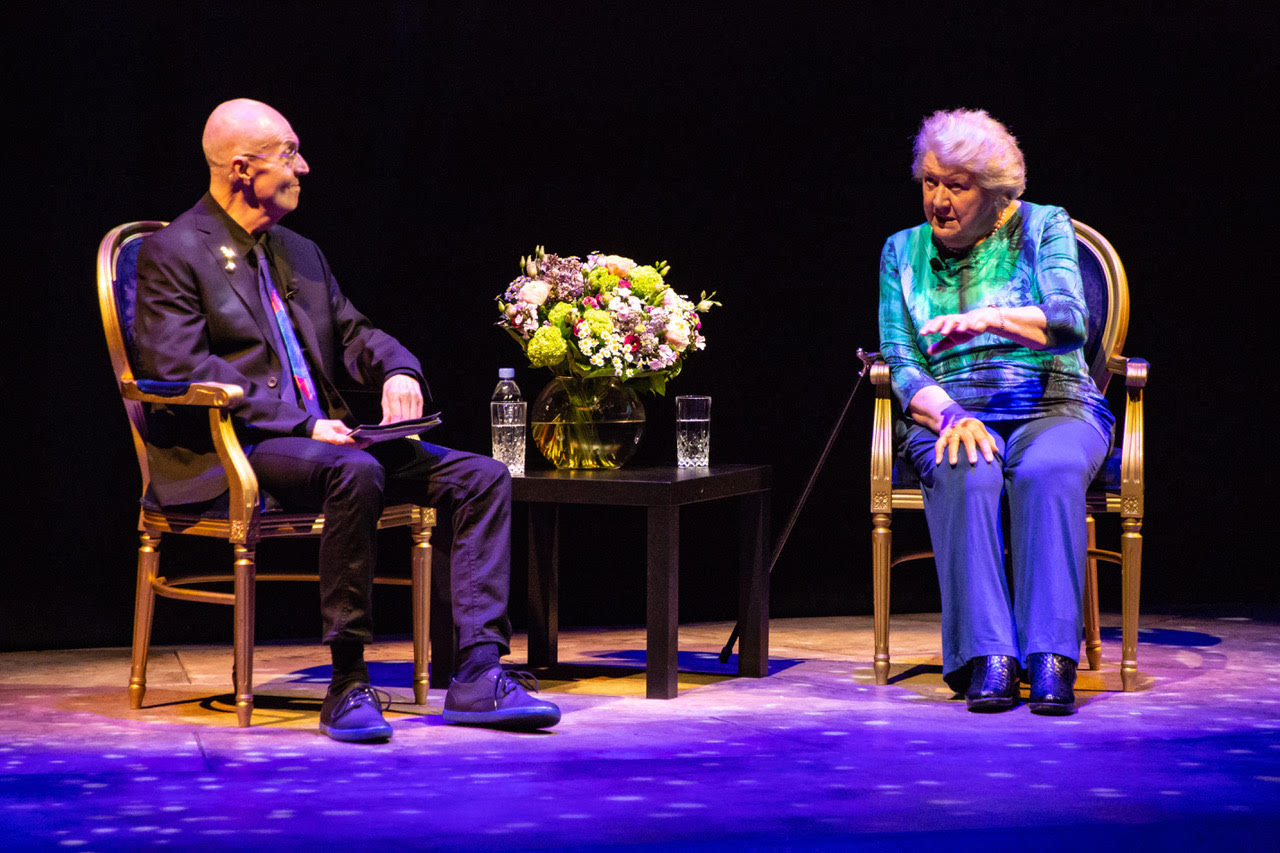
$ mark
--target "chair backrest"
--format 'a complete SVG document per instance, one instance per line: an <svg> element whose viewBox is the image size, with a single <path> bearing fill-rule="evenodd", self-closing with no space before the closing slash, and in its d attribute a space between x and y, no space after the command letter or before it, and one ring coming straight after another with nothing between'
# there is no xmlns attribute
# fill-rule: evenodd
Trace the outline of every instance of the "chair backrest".
<svg viewBox="0 0 1280 853"><path fill-rule="evenodd" d="M1079 264L1089 316L1087 337L1084 349L1084 357L1090 374L1100 391L1105 393L1112 372L1110 368L1114 360L1120 359L1127 334L1129 307L1127 278L1119 256L1109 242L1097 231L1081 222L1073 220L1078 246Z"/></svg>
<svg viewBox="0 0 1280 853"><path fill-rule="evenodd" d="M97 278L99 305L109 352L118 390L127 382L134 380L132 365L135 352L133 340L133 324L135 313L137 255L144 239L168 223L158 221L141 221L124 224L113 229L104 236L98 249ZM143 403L121 398L129 420L145 492L149 477L145 448L146 425Z"/></svg>

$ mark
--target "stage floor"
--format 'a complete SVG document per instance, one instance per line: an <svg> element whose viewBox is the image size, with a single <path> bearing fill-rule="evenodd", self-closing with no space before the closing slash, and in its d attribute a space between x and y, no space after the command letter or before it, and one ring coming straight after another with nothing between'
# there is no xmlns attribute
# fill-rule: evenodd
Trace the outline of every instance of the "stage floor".
<svg viewBox="0 0 1280 853"><path fill-rule="evenodd" d="M319 700L328 677L327 654L318 644L259 645L255 660L257 704L251 729L235 727L229 646L154 648L144 710L127 709L128 649L0 653L0 847L7 849L304 849L557 850L611 847L698 849L992 849L1021 844L1037 852L1137 845L1131 849L1214 849L1249 844L1271 850L1280 825L1280 621L1240 616L1143 615L1139 659L1143 690L1119 693L1119 616L1104 616L1104 668L1080 673L1080 713L1066 718L1036 717L1024 707L999 715L970 715L940 682L937 615L898 615L892 621L893 678L887 687L872 684L870 617L779 619L772 621L770 677L738 680L716 658L730 624L681 626L680 696L673 700L645 700L642 629L565 630L560 634L561 667L540 674L544 693L564 709L563 722L549 733L512 734L442 724L443 691L431 691L427 707L413 706L409 642L388 640L370 648L374 683L400 697L389 717L396 734L386 745L344 745L317 733ZM508 661L524 660L523 636Z"/></svg>

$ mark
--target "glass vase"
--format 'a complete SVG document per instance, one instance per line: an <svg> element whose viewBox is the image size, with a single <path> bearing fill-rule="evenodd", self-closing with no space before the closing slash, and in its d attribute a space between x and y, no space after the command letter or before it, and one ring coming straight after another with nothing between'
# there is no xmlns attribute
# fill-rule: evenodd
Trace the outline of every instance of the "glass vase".
<svg viewBox="0 0 1280 853"><path fill-rule="evenodd" d="M540 392L530 408L529 419L534 443L543 456L558 469L605 469L621 467L635 452L645 427L645 411L637 393L614 377L586 379L577 377L555 377Z"/></svg>

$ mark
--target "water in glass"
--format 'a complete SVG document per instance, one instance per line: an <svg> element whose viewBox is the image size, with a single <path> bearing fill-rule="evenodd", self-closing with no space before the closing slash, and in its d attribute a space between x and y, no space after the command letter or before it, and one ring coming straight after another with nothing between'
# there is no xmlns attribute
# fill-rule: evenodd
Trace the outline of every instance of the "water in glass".
<svg viewBox="0 0 1280 853"><path fill-rule="evenodd" d="M701 419L682 419L677 421L677 467L704 467L709 466L710 418Z"/></svg>

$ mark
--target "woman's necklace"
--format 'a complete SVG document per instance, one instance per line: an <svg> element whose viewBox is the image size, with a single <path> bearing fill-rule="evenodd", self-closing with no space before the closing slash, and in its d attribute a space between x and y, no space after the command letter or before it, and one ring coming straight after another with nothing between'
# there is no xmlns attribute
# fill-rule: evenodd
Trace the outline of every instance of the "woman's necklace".
<svg viewBox="0 0 1280 853"><path fill-rule="evenodd" d="M1017 207L1019 203L1017 200L1011 200L1000 213L992 229L984 239L988 238L996 233L1008 219L1011 214Z"/></svg>

